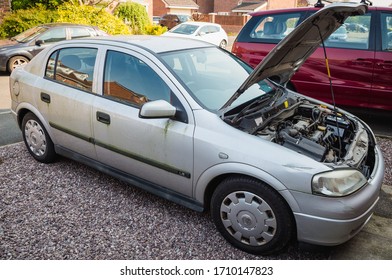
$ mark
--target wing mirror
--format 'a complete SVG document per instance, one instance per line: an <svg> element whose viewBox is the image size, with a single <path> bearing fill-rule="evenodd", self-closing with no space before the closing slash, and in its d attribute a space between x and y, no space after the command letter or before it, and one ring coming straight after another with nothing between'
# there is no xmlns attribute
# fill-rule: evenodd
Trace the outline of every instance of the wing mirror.
<svg viewBox="0 0 392 280"><path fill-rule="evenodd" d="M176 108L166 101L164 100L157 100L155 101L151 101L144 104L142 106L139 112L139 117L144 118L170 118L175 116L176 112Z"/></svg>
<svg viewBox="0 0 392 280"><path fill-rule="evenodd" d="M38 40L36 40L35 45L40 46L44 44L44 41L40 39Z"/></svg>

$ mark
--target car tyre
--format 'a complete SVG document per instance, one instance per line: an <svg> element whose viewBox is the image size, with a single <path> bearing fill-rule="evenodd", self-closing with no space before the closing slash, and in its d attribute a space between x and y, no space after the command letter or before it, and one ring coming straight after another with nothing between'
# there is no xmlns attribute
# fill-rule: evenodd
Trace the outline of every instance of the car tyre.
<svg viewBox="0 0 392 280"><path fill-rule="evenodd" d="M27 148L29 152L37 161L45 163L49 163L54 161L56 156L54 145L49 135L39 119L32 113L27 113L24 117L22 123L22 131L23 139Z"/></svg>
<svg viewBox="0 0 392 280"><path fill-rule="evenodd" d="M9 59L8 66L8 71L11 72L17 67L28 63L30 60L27 58L23 56L14 56Z"/></svg>
<svg viewBox="0 0 392 280"><path fill-rule="evenodd" d="M220 48L225 49L227 48L227 41L226 40L222 40L219 45Z"/></svg>
<svg viewBox="0 0 392 280"><path fill-rule="evenodd" d="M294 225L292 213L285 201L278 193L269 186L253 178L242 176L230 177L220 183L214 192L211 201L211 214L218 231L234 246L249 253L259 255L265 255L279 252L289 244L293 237L294 229Z"/></svg>

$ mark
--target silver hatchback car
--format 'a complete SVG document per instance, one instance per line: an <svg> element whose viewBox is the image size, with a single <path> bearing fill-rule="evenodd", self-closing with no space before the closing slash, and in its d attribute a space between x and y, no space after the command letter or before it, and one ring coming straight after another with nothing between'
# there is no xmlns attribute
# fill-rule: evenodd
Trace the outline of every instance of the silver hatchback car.
<svg viewBox="0 0 392 280"><path fill-rule="evenodd" d="M280 81L288 80L312 52L351 15L366 13L366 4L332 4L312 16L287 36L254 70L227 51L203 42L176 38L136 36L78 40L61 43L47 48L27 65L12 72L10 80L12 107L28 150L35 159L41 162L52 162L58 154L77 160L165 198L198 211L209 210L219 231L234 246L253 254L271 254L283 249L292 240L324 245L335 245L347 241L360 231L369 219L378 200L384 173L384 161L371 129L357 117L334 107L296 93L274 82L276 76Z"/></svg>

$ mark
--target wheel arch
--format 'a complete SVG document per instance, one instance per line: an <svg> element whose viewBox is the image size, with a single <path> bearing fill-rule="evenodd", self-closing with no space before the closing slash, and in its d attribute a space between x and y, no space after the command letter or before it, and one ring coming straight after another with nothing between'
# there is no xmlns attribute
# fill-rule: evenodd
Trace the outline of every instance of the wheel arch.
<svg viewBox="0 0 392 280"><path fill-rule="evenodd" d="M27 103L20 103L16 111L17 113L17 122L20 129L22 128L22 124L24 116L28 113L30 112L36 116L40 121L45 128L47 132L52 140L53 142L53 135L50 129L50 127L49 123L47 123L45 119L42 115L36 108L31 105Z"/></svg>
<svg viewBox="0 0 392 280"><path fill-rule="evenodd" d="M300 208L297 202L285 185L282 184L279 180L268 173L262 170L252 166L244 164L232 163L225 163L223 164L215 165L204 172L199 178L194 190L194 196L196 200L202 202L206 210L209 210L211 198L215 190L220 183L228 177L239 176L252 178L268 186L283 198L283 199L292 212L297 212Z"/></svg>

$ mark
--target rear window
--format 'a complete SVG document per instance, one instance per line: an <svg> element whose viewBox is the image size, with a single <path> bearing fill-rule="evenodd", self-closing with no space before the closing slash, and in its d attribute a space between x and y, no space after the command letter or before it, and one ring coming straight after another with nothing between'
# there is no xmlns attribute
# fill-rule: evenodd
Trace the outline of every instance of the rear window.
<svg viewBox="0 0 392 280"><path fill-rule="evenodd" d="M50 57L46 66L45 77L48 79L54 80L60 83L76 88L87 91L92 92L93 76L96 57L97 53L97 49L93 48L65 48L55 51Z"/></svg>
<svg viewBox="0 0 392 280"><path fill-rule="evenodd" d="M257 42L262 43L264 42L277 43L286 36L301 22L305 12L292 12L294 13L289 13L266 15L252 17L244 27L240 34L239 33L238 41L243 42Z"/></svg>

